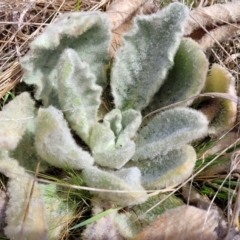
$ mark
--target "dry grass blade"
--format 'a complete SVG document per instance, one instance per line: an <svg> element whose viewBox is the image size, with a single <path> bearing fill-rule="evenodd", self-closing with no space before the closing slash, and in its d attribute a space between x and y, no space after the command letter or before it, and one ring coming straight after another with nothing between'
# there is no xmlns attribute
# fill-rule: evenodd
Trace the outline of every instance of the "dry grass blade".
<svg viewBox="0 0 240 240"><path fill-rule="evenodd" d="M154 114L158 113L159 112L170 108L179 106L180 104L190 100L194 100L199 98L202 97L220 98L226 99L234 102L238 104L240 103L240 98L233 95L226 93L222 93L210 92L208 93L199 94L195 96L182 101L177 102L161 108L151 112L143 117L143 119L145 119L149 117Z"/></svg>
<svg viewBox="0 0 240 240"><path fill-rule="evenodd" d="M22 77L22 71L20 66L18 62L19 61L14 61L8 69L1 75L0 76L0 98L2 98L6 92L10 91L11 89L15 87L17 83L19 83Z"/></svg>

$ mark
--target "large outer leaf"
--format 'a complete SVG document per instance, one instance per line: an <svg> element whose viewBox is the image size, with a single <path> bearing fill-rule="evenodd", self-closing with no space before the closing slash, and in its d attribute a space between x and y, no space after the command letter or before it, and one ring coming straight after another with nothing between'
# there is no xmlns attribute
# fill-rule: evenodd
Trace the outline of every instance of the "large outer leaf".
<svg viewBox="0 0 240 240"><path fill-rule="evenodd" d="M68 198L66 199L65 197L61 196L62 192L61 189L57 188L57 184L47 184L49 185L43 184L39 185L39 186L41 190L43 198L45 210L45 220L47 224L49 230L48 235L48 240L53 240L62 239L67 227L74 217L74 209L76 209L76 207L72 200Z"/></svg>
<svg viewBox="0 0 240 240"><path fill-rule="evenodd" d="M109 200L114 203L121 206L128 206L137 204L142 203L147 200L147 195L140 183L140 172L138 168L134 167L126 169L122 169L118 171L114 171L110 172L100 170L95 167L91 167L83 170L82 176L88 187L90 187L116 191L118 190L123 191L127 191L125 193L121 192L97 192L98 196L105 200Z"/></svg>
<svg viewBox="0 0 240 240"><path fill-rule="evenodd" d="M78 56L77 52L71 49L68 49L63 52L59 63L58 86L58 96L61 108L62 109L66 110L65 115L71 126L82 139L87 143L89 142L89 133L92 127L97 121L97 115L98 109L101 103L101 96L102 88L96 84L96 79L95 75L91 73L89 65L81 60Z"/></svg>
<svg viewBox="0 0 240 240"><path fill-rule="evenodd" d="M136 152L132 159L134 160L149 159L154 159L157 155L161 154L165 154L172 149L179 148L187 143L202 137L207 133L208 122L206 118L202 113L190 108L179 107L162 112L158 114L152 119L148 123L146 126L141 129L137 138L136 143Z"/></svg>
<svg viewBox="0 0 240 240"><path fill-rule="evenodd" d="M9 158L0 159L0 172L9 178L7 191L9 199L6 212L6 221L7 225L4 230L9 239L40 240L53 240L60 239L61 232L68 223L73 214L72 206L61 198L57 193L57 188L55 184L54 185L38 184L35 180L33 189L31 190L34 178L25 172L24 168L21 167L16 160Z"/></svg>
<svg viewBox="0 0 240 240"><path fill-rule="evenodd" d="M189 145L182 146L182 148L173 150L169 152L165 155L157 155L154 159L150 160L144 160L136 162L132 162L126 167L129 167L133 165L137 166L140 170L142 174L142 185L147 189L159 189L171 186L172 185L180 184L182 182L188 177L190 176L192 172L195 165L196 159L196 155L195 151L193 147Z"/></svg>
<svg viewBox="0 0 240 240"><path fill-rule="evenodd" d="M209 115L214 115L211 113L215 113L209 127L209 133L216 135L224 131L231 129L234 125L236 119L237 113L237 103L230 100L224 99L210 99L209 106L205 107L201 109L207 116L209 119ZM224 68L217 64L213 64L208 77L205 85L204 92L214 92L227 93L233 96L236 96L235 81L234 77Z"/></svg>
<svg viewBox="0 0 240 240"><path fill-rule="evenodd" d="M31 190L34 178L25 172L24 168L20 167L17 161L9 158L0 160L0 172L9 178L8 185L8 193L9 199L7 208L6 213L6 221L7 225L4 230L5 233L9 239L19 239L30 240L34 239L39 240L47 240L47 228L45 220L44 209L44 204L41 192L39 186L37 182L34 183L34 187L32 191ZM31 191L31 197L29 196Z"/></svg>
<svg viewBox="0 0 240 240"><path fill-rule="evenodd" d="M174 64L173 68L169 72L169 74L164 83L157 93L155 95L152 101L149 105L145 111L145 113L148 113L159 108L169 105L176 102L186 100L200 93L204 86L208 70L208 61L204 53L199 45L193 39L187 38L182 40L179 48L175 56L174 60ZM186 106L191 104L193 101L192 99L181 103L181 106Z"/></svg>
<svg viewBox="0 0 240 240"><path fill-rule="evenodd" d="M21 63L25 71L24 81L29 84L33 84L37 85L37 91L35 95L36 99L42 99L45 106L52 104L58 105L58 101L56 92L57 84L57 64L62 53L67 48L72 48L81 56L81 60L89 64L91 72L96 76L97 83L103 86L106 84L106 74L105 67L109 61L109 50L111 39L108 17L104 14L99 12L73 12L60 15L57 21L46 28L43 33L30 44L30 52L22 59Z"/></svg>
<svg viewBox="0 0 240 240"><path fill-rule="evenodd" d="M18 163L27 170L30 171L35 172L37 167L38 162L41 160L40 157L37 152L34 144L35 132L35 117L31 119L26 123L26 129L18 145L14 150L9 152L11 157L18 160ZM49 166L48 162L42 161L41 162L39 170L39 171L44 172Z"/></svg>
<svg viewBox="0 0 240 240"><path fill-rule="evenodd" d="M23 136L28 124L28 122L32 120L35 116L35 111L34 102L31 98L29 94L25 92L21 94L15 98L13 100L3 107L2 111L0 111L0 123L1 121L0 130L0 150L14 150L17 146Z"/></svg>
<svg viewBox="0 0 240 240"><path fill-rule="evenodd" d="M81 147L77 145L72 136L65 120L61 111L59 111L51 106L46 109L40 109L38 115L36 123L36 132L35 143L36 149L41 158L51 164L55 166L63 168L76 169L80 169L91 166L94 160L87 151L84 151Z"/></svg>
<svg viewBox="0 0 240 240"><path fill-rule="evenodd" d="M115 60L112 69L111 77L112 81L111 85L116 107L125 110L131 108L138 110L141 110L148 105L152 97L156 93L163 82L169 69L173 66L173 62L175 54L179 46L184 30L186 19L188 15L188 11L187 7L179 3L174 3L155 14L148 16L140 16L136 17L135 26L132 31L131 31L124 36L124 45L115 53Z"/></svg>

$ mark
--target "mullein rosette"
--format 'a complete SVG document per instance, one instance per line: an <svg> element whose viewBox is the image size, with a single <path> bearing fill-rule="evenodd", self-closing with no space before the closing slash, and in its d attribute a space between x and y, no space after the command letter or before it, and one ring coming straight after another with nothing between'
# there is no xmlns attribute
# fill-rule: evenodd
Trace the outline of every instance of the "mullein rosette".
<svg viewBox="0 0 240 240"><path fill-rule="evenodd" d="M147 190L153 190L179 184L191 175L196 161L196 154L194 149L189 143L206 135L208 131L208 121L204 114L188 107L193 102L187 99L200 93L204 86L208 70L208 61L198 44L192 40L183 38L184 30L188 16L188 8L181 3L173 3L164 9L148 16L137 16L134 21L134 27L123 36L123 45L116 51L110 71L110 88L115 108L108 111L100 121L103 92L109 81L106 69L110 62L109 49L112 41L109 20L105 13L98 12L84 13L78 12L63 14L30 44L30 50L21 60L22 67L25 69L24 82L36 86L35 99L41 101L43 106L37 109L28 93L23 93L2 109L0 119L16 119L16 110L19 118L25 121L13 121L0 127L0 137L1 155L0 170L4 175L7 170L1 167L7 161L14 162L18 160L20 169L35 170L38 160L44 162L40 171L46 170L48 164L61 168L72 170L81 170L80 174L87 186L111 191L93 193L99 198L119 206L131 206L144 203L148 200ZM181 101L179 106L155 114L147 118L143 117L157 109ZM8 230L21 223L11 220L11 213L7 210L7 220L6 235L13 237ZM39 237L50 236L49 221L42 219L43 225L42 231L47 232ZM84 147L77 144L72 134L73 132L85 143ZM42 193L42 202L38 205L48 211L47 203ZM25 230L25 239L31 239L31 233ZM7 191L13 194L14 187L10 183ZM18 192L21 199L25 193ZM48 189L40 186L42 192ZM5 136L11 134L6 141ZM10 199L9 205L14 205ZM5 174L11 179L12 175Z"/></svg>

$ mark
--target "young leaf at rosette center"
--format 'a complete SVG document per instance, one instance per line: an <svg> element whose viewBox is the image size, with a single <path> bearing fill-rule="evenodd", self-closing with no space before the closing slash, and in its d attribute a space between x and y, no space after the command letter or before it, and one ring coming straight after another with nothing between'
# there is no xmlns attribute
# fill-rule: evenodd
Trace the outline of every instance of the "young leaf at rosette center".
<svg viewBox="0 0 240 240"><path fill-rule="evenodd" d="M169 151L180 147L197 139L202 137L207 134L208 126L208 121L204 115L200 112L196 110L184 107L179 107L168 110L159 113L146 124L139 132L136 142L136 150L135 154L131 160L153 159L160 154L165 154Z"/></svg>
<svg viewBox="0 0 240 240"><path fill-rule="evenodd" d="M141 123L141 116L140 112L130 109L122 113L121 113L119 109L114 109L105 116L102 124L98 123L95 124L91 131L90 144L95 162L102 166L107 167L114 169L119 169L125 165L125 163L129 161L135 152L135 144L133 140L139 127Z"/></svg>
<svg viewBox="0 0 240 240"><path fill-rule="evenodd" d="M196 153L193 147L189 145L186 145L181 148L170 151L165 155L160 154L153 159L152 160L148 159L135 162L130 162L125 166L130 167L133 165L137 166L140 170L142 175L142 185L147 189L159 189L182 183L186 179L190 176L192 172L195 165L196 159Z"/></svg>
<svg viewBox="0 0 240 240"><path fill-rule="evenodd" d="M96 77L91 73L89 65L81 60L78 56L77 52L71 49L66 49L63 53L60 59L58 67L58 87L57 91L61 109L65 110L65 115L72 129L88 144L89 142L89 132L94 124L98 121L97 116L98 109L101 103L101 96L102 88L96 84Z"/></svg>
<svg viewBox="0 0 240 240"><path fill-rule="evenodd" d="M122 115L120 110L118 109L113 109L113 110L109 112L104 116L103 123L100 123L96 122L94 126L92 128L90 137L89 141L89 145L93 153L95 152L99 152L111 150L115 149L115 143L117 135L122 128L121 119L122 121Z"/></svg>
<svg viewBox="0 0 240 240"><path fill-rule="evenodd" d="M48 229L45 220L45 212L44 205L41 192L39 186L35 181L33 190L31 190L34 178L25 172L24 168L20 167L17 161L9 158L0 160L0 172L9 178L7 186L8 195L9 199L6 212L6 226L4 229L6 236L10 239L23 239L30 240L34 239L39 240L48 240L47 233Z"/></svg>
<svg viewBox="0 0 240 240"><path fill-rule="evenodd" d="M207 75L208 69L208 61L206 57L199 44L193 40L189 38L182 39L182 40L174 59L174 66L169 72L168 76L159 90L155 95L152 101L145 110L144 114L150 113L150 112L165 106L181 101L186 100L200 93L204 86ZM191 104L194 100L189 100L182 103L181 102L181 106L187 106Z"/></svg>
<svg viewBox="0 0 240 240"><path fill-rule="evenodd" d="M124 36L124 43L115 54L115 60L113 64L111 75L112 82L111 83L112 92L116 108L123 110L131 109L141 110L147 106L164 81L168 71L173 65L174 58L184 32L184 28L188 14L188 10L186 6L179 3L174 3L155 14L147 16L140 16L136 17L135 26L131 31Z"/></svg>
<svg viewBox="0 0 240 240"><path fill-rule="evenodd" d="M37 100L41 99L44 105L44 106L53 105L58 106L58 97L56 92L57 86L57 64L63 51L68 48L74 49L81 58L82 61L89 64L91 72L95 75L98 84L102 86L106 85L106 74L105 67L109 61L109 50L111 42L111 34L109 24L109 20L106 14L99 12L73 12L60 15L55 23L49 25L40 36L35 39L30 45L30 51L22 58L21 63L22 67L25 69L24 81L28 84L33 84L37 86L37 90L35 96Z"/></svg>
<svg viewBox="0 0 240 240"><path fill-rule="evenodd" d="M97 192L96 194L101 198L105 200L109 200L118 205L123 206L128 206L142 203L147 200L147 194L141 185L140 181L141 174L138 168L134 167L126 169L122 169L118 171L113 171L109 172L103 171L95 167L90 167L82 170L82 177L88 187L97 188L108 190L113 190L113 192ZM117 192L118 191L125 191L127 192Z"/></svg>
<svg viewBox="0 0 240 240"><path fill-rule="evenodd" d="M116 148L121 147L125 145L129 142L135 139L136 137L137 132L140 126L142 121L142 117L140 112L132 109L125 110L127 111L122 112L122 130L119 134L116 143Z"/></svg>
<svg viewBox="0 0 240 240"><path fill-rule="evenodd" d="M94 161L88 152L83 150L80 146L77 145L72 136L69 128L63 116L62 112L51 106L46 109L39 109L36 124L36 130L35 143L36 149L38 153L42 159L53 165L61 168L76 169L80 169L88 167L92 165Z"/></svg>
<svg viewBox="0 0 240 240"><path fill-rule="evenodd" d="M215 135L224 131L231 129L234 125L236 119L237 111L237 103L230 100L224 99L209 99L208 106L199 109L209 118L210 122L209 129L209 133ZM208 77L207 78L205 87L203 92L214 92L227 93L233 96L236 96L235 81L234 77L226 69L221 66L217 64L213 64ZM203 101L207 101L206 97ZM201 100L200 103L201 106Z"/></svg>
<svg viewBox="0 0 240 240"><path fill-rule="evenodd" d="M135 144L133 141L129 141L127 144L122 147L105 150L98 151L93 151L93 155L95 162L101 166L106 167L113 169L121 169L131 158L134 155L135 151Z"/></svg>
<svg viewBox="0 0 240 240"><path fill-rule="evenodd" d="M0 150L14 150L22 138L27 127L28 122L35 117L35 104L28 93L24 92L12 100L6 105L5 105L0 113L0 123L1 121L0 130Z"/></svg>
<svg viewBox="0 0 240 240"><path fill-rule="evenodd" d="M111 150L115 148L115 137L114 133L110 128L110 127L103 124L97 122L92 128L91 134L90 137L89 145L91 149L93 154L95 153L93 152L99 152L104 151Z"/></svg>
<svg viewBox="0 0 240 240"><path fill-rule="evenodd" d="M132 141L124 142L124 145L120 146L116 146L116 137L110 126L114 124L106 121L102 124L97 122L93 127L91 132L90 141L90 145L95 162L101 166L108 167L114 169L119 169L124 166L127 161L129 161L134 154L135 150L135 143ZM112 118L113 121L117 119ZM110 113L111 117L113 115ZM115 110L112 111L116 112Z"/></svg>
<svg viewBox="0 0 240 240"><path fill-rule="evenodd" d="M118 136L122 129L122 114L120 110L118 109L113 109L104 116L103 123L105 126L110 128L113 132L115 136Z"/></svg>

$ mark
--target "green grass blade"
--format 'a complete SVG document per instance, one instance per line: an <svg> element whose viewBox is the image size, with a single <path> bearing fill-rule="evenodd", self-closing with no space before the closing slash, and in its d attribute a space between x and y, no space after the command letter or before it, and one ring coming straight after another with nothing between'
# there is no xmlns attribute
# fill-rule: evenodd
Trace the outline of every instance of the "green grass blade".
<svg viewBox="0 0 240 240"><path fill-rule="evenodd" d="M96 215L97 216L94 216L76 225L69 229L69 230L73 230L87 225L92 223L110 214L121 209L121 207L117 208L111 209L109 209Z"/></svg>

